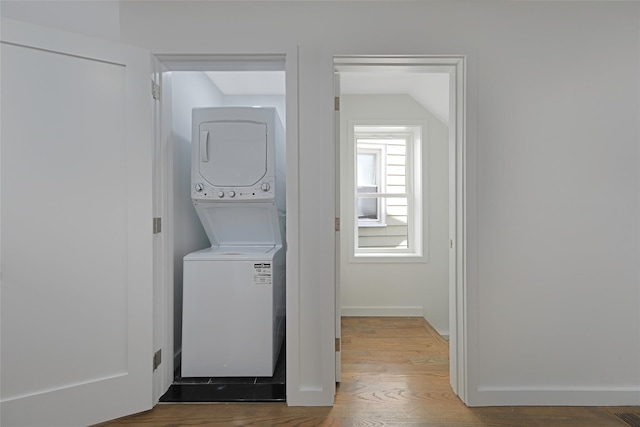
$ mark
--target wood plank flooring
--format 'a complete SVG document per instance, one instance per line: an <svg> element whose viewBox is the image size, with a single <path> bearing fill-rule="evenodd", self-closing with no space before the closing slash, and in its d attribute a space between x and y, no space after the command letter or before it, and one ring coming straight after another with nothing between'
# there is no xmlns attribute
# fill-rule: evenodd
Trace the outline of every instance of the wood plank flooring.
<svg viewBox="0 0 640 427"><path fill-rule="evenodd" d="M446 427L481 426L504 427L620 427L629 426L614 414L619 413L640 413L640 407L507 407L467 408L453 393L449 385L448 345L423 318L360 318L350 317L342 319L342 376L333 407L288 407L284 404L160 404L151 411L99 425L103 427L255 426L278 426L377 427L389 426L410 427L427 426Z"/></svg>

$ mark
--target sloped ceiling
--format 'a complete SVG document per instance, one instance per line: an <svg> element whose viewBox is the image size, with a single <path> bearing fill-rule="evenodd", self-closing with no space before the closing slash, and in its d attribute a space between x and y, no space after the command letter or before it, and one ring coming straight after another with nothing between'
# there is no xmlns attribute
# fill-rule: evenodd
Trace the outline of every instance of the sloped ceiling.
<svg viewBox="0 0 640 427"><path fill-rule="evenodd" d="M411 73L405 72L401 73L387 72L382 73L362 72L346 72L340 74L340 88L342 94L406 94L410 96L444 123L449 124L449 75L444 73Z"/></svg>
<svg viewBox="0 0 640 427"><path fill-rule="evenodd" d="M449 75L444 73L376 72L345 72L340 74L340 86L342 94L406 94L410 96L444 123L449 124ZM208 76L221 91L224 95L285 95L285 73L281 71L233 71L231 72L206 72Z"/></svg>
<svg viewBox="0 0 640 427"><path fill-rule="evenodd" d="M231 71L229 72L206 72L207 75L224 95L285 95L285 71Z"/></svg>

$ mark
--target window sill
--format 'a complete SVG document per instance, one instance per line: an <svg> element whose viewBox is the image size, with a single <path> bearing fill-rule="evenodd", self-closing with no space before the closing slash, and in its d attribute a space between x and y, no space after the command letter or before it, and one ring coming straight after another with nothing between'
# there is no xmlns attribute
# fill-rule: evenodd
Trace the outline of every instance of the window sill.
<svg viewBox="0 0 640 427"><path fill-rule="evenodd" d="M380 252L382 253L358 253L350 256L348 262L356 264L357 263L427 263L428 261L426 255L422 255L410 253L397 253L395 254L386 252L386 253Z"/></svg>
<svg viewBox="0 0 640 427"><path fill-rule="evenodd" d="M387 224L385 223L371 222L358 222L358 227L365 227L372 228L379 227L377 228L387 227Z"/></svg>

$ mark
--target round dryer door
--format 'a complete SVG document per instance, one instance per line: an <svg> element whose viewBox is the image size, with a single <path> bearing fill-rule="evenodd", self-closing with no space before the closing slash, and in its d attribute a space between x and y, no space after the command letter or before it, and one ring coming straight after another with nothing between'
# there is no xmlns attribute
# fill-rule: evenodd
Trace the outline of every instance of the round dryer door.
<svg viewBox="0 0 640 427"><path fill-rule="evenodd" d="M265 123L250 121L213 121L200 123L200 142L199 171L201 176L213 186L224 187L244 187L256 185L267 173L267 127Z"/></svg>

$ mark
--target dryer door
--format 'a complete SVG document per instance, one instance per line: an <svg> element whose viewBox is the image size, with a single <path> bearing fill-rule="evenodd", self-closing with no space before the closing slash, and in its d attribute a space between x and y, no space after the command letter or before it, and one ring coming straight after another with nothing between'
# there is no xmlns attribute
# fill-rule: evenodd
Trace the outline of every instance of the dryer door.
<svg viewBox="0 0 640 427"><path fill-rule="evenodd" d="M219 187L245 187L257 184L267 174L267 127L265 123L250 121L213 121L200 123L199 132L200 136L199 147L199 173L209 184Z"/></svg>

